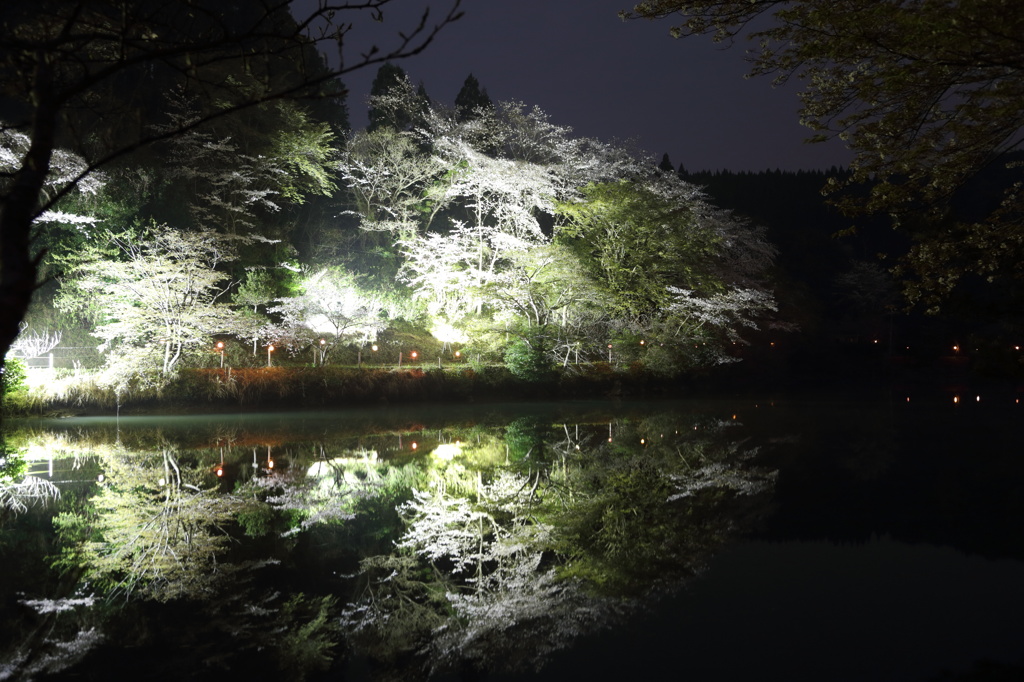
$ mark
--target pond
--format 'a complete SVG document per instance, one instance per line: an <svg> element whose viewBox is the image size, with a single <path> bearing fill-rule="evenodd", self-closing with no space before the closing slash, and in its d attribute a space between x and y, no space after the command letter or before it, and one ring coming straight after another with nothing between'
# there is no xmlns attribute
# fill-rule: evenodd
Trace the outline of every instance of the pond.
<svg viewBox="0 0 1024 682"><path fill-rule="evenodd" d="M0 622L0 679L307 679L382 680L654 677L670 673L696 680L943 680L1024 671L1024 468L1021 407L1015 396L891 396L829 397L395 407L267 414L29 420L10 424L0 486L3 613Z"/></svg>

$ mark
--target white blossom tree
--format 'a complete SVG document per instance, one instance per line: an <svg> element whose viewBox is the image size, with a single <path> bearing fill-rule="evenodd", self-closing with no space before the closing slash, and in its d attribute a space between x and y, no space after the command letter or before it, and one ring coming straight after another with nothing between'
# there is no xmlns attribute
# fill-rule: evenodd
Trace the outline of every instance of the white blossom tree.
<svg viewBox="0 0 1024 682"><path fill-rule="evenodd" d="M184 355L209 343L212 335L231 331L236 314L221 298L229 289L228 275L217 267L237 257L235 245L240 241L209 231L184 232L165 226L154 226L138 232L107 233L105 242L79 254L67 262L71 267L63 281L56 305L64 310L85 312L98 323L93 334L103 341L99 349L108 353L107 367L149 367L157 369L162 377L170 375Z"/></svg>
<svg viewBox="0 0 1024 682"><path fill-rule="evenodd" d="M319 348L319 361L325 361L330 349L340 343L354 343L360 346L373 341L388 322L382 315L386 308L384 298L368 292L360 286L356 277L343 268L333 267L316 271L303 278L300 284L301 294L280 300L268 309L270 313L280 316L282 321L275 333L279 340L289 344L296 350L302 345L313 344Z"/></svg>

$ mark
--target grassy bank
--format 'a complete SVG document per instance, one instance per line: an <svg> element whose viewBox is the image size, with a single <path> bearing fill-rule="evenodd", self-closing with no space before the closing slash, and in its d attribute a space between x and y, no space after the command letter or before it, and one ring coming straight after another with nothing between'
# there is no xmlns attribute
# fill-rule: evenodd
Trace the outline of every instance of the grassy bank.
<svg viewBox="0 0 1024 682"><path fill-rule="evenodd" d="M332 406L438 401L455 402L502 400L571 399L614 397L653 397L678 395L682 383L637 371L618 371L603 363L596 363L585 371L555 375L541 382L519 380L503 367L427 369L381 369L334 367L287 367L215 369L184 369L163 386L135 384L119 391L99 384L97 376L86 371L76 373L33 370L28 391L7 401L7 414L76 414L133 413L209 409L213 410L310 408Z"/></svg>

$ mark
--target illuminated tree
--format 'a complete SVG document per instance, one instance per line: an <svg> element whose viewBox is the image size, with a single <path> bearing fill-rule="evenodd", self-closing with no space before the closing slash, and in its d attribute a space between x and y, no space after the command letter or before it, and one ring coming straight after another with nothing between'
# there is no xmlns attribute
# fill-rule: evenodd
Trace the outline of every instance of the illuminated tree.
<svg viewBox="0 0 1024 682"><path fill-rule="evenodd" d="M366 13L381 21L391 1L318 3L293 17L291 0L271 0L227 6L222 3L175 0L171 2L66 2L62 0L10 0L4 4L5 19L0 36L0 81L4 82L6 105L18 115L2 128L23 131L30 143L12 170L3 170L4 188L0 197L0 363L18 332L36 286L38 259L31 254L34 221L97 169L155 141L173 138L205 122L269 101L341 93L332 82L338 76L366 66L414 54L425 48L444 25L458 18L458 0L434 27L427 16L383 50L373 47L354 60L342 60L340 66L328 69L316 49L318 42L342 47L355 15ZM185 84L190 92L200 93L206 105L200 117L182 126L158 130L138 125L143 103L156 102L171 86ZM84 156L85 166L51 196L44 192L57 149L61 144ZM135 99L116 96L128 81Z"/></svg>
<svg viewBox="0 0 1024 682"><path fill-rule="evenodd" d="M581 200L559 203L559 210L566 222L558 228L556 240L573 251L606 300L611 313L605 331L610 337L620 335L651 335L651 341L683 348L695 340L720 346L725 342L738 340L739 327L758 328L758 319L775 311L774 297L765 286L764 278L775 251L763 238L763 232L708 204L696 188L678 180L674 174L646 182L624 180L584 187ZM717 363L724 358L712 347L710 360Z"/></svg>
<svg viewBox="0 0 1024 682"><path fill-rule="evenodd" d="M855 192L838 199L844 209L887 213L915 235L917 242L904 261L904 271L912 277L905 289L911 300L936 305L967 272L993 279L1004 273L1020 276L1024 238L1019 172L995 181L1005 193L979 216L957 216L953 204L954 195L983 170L1015 163L1011 152L1020 149L1024 119L1024 66L1019 37L1024 31L1024 5L1004 0L855 0L849 1L645 0L623 15L631 17L678 17L673 36L712 35L715 41L728 41L745 32L760 46L753 54L752 74L772 76L777 84L796 76L803 81L801 121L817 133L812 141L838 136L855 152L849 181L830 180L832 188L867 182L867 195ZM771 17L756 30L747 30L756 20Z"/></svg>
<svg viewBox="0 0 1024 682"><path fill-rule="evenodd" d="M320 358L324 360L329 349L340 343L354 343L361 345L371 342L387 323L382 314L386 306L382 298L366 291L359 284L356 277L341 267L321 269L303 278L299 285L301 291L298 295L280 300L278 304L269 308L269 312L283 318L276 331L277 339L294 347L310 344L321 345ZM318 344L323 335L331 337L329 343Z"/></svg>
<svg viewBox="0 0 1024 682"><path fill-rule="evenodd" d="M388 126L368 132L356 132L348 142L344 156L337 166L342 181L348 188L355 205L354 212L361 217L360 227L365 230L387 232L399 237L405 237L417 232L419 218L424 208L428 186L448 169L437 156L423 153L410 134L399 132Z"/></svg>
<svg viewBox="0 0 1024 682"><path fill-rule="evenodd" d="M187 205L189 219L197 226L233 234L253 232L259 220L261 232L268 233L267 216L280 211L283 205L303 203L307 194L330 195L335 188L328 166L334 155L334 136L327 123L311 121L308 114L291 102L269 102L252 108L247 114L256 116L257 121L248 123L265 125L268 130L254 131L242 128L240 115L197 126L202 119L201 113L179 95L169 99L172 109L169 122L156 127L158 131L186 130L168 141L165 177L180 185Z"/></svg>
<svg viewBox="0 0 1024 682"><path fill-rule="evenodd" d="M156 368L164 378L171 373L186 352L207 346L212 335L232 330L236 314L227 304L219 301L229 287L228 276L216 267L237 258L235 244L239 241L209 231L183 232L164 226L154 226L145 230L106 234L106 243L96 245L67 262L72 268L64 281L57 304L66 311L87 313L98 323L93 334L102 340L101 349L108 353L107 367Z"/></svg>

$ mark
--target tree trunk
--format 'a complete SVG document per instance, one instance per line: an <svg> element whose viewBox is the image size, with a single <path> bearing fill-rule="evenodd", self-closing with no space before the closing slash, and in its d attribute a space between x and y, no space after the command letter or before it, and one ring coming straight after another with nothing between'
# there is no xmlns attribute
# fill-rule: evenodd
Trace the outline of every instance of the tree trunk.
<svg viewBox="0 0 1024 682"><path fill-rule="evenodd" d="M5 357L20 332L20 324L26 316L37 282L39 255L31 256L31 227L40 209L39 201L50 166L55 136L55 107L41 86L35 88L36 108L32 124L31 143L24 160L0 206L0 371L3 367ZM47 65L41 62L37 67L37 82L46 82Z"/></svg>

